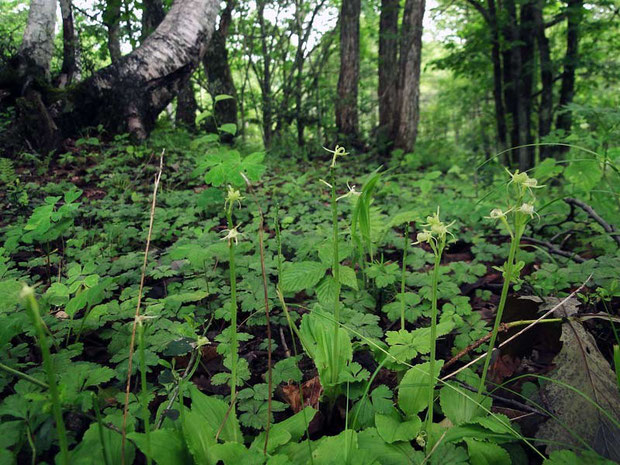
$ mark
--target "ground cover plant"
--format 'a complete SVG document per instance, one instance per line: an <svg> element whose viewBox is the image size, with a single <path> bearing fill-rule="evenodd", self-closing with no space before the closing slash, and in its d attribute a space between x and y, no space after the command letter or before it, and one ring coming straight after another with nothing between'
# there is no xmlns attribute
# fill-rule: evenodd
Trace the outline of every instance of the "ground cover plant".
<svg viewBox="0 0 620 465"><path fill-rule="evenodd" d="M0 3L0 464L109 465L559 465L620 463L620 204L618 200L620 127L617 1L611 0L103 0L5 0Z"/></svg>
<svg viewBox="0 0 620 465"><path fill-rule="evenodd" d="M18 188L28 194L28 215L16 196L4 198L7 222L3 225L2 292L2 455L7 463L32 460L62 463L395 463L607 463L584 434L544 393L557 383L613 433L618 421L612 410L618 392L608 360L613 360L617 250L614 238L584 212L573 220L580 230L573 247L588 260L554 255L529 236L555 235L557 219L570 212L571 205L560 200L565 186L557 184L563 169L510 172L491 161L479 170L484 185L454 164L445 174L432 168L414 173L403 169L404 161L368 172L369 155L347 153L342 146L320 154L304 173L294 169L294 160L270 163L263 152L238 151L214 142L201 143L163 128L148 143L154 157L136 160L126 142L83 149L89 164L78 185L53 177L39 186L24 171ZM572 368L556 364L563 351L563 328L575 325L608 335L610 345L593 346L611 389L610 397L553 375ZM122 183L108 175L141 166L143 177ZM560 431L541 433L546 422L558 422ZM526 332L512 343L507 338L525 328ZM497 305L494 318L487 310Z"/></svg>

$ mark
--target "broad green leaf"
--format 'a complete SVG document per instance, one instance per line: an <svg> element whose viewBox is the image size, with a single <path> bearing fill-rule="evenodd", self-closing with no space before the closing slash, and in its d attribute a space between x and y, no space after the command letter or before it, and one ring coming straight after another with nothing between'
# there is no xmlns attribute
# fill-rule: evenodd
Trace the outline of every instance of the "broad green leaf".
<svg viewBox="0 0 620 465"><path fill-rule="evenodd" d="M510 456L507 451L497 444L492 443L469 438L465 438L470 458L471 465L511 465L511 461Z"/></svg>
<svg viewBox="0 0 620 465"><path fill-rule="evenodd" d="M603 173L597 160L591 159L593 160L583 160L573 161L564 169L564 176L567 181L573 184L578 188L585 191L589 191L597 185L601 178Z"/></svg>
<svg viewBox="0 0 620 465"><path fill-rule="evenodd" d="M237 131L237 125L233 123L226 123L218 127L220 131L228 133L232 135L235 135Z"/></svg>
<svg viewBox="0 0 620 465"><path fill-rule="evenodd" d="M190 389L190 394L192 401L191 411L201 414L204 422L215 431L220 431L219 437L226 441L243 442L243 437L236 416L229 412L229 405L224 401L205 395L192 385Z"/></svg>
<svg viewBox="0 0 620 465"><path fill-rule="evenodd" d="M217 443L216 438L216 430L209 425L201 414L196 411L192 410L186 412L181 416L182 420L182 425L183 435L188 448L196 463L208 465L215 465L217 461L213 455L212 447Z"/></svg>
<svg viewBox="0 0 620 465"><path fill-rule="evenodd" d="M226 100L230 99L234 99L234 97L230 95L226 94L220 94L215 96L214 101L214 102L218 103L217 102Z"/></svg>
<svg viewBox="0 0 620 465"><path fill-rule="evenodd" d="M347 266L342 266L342 264L339 268L340 283L344 285L348 286L358 291L358 286L357 277L355 271L351 268Z"/></svg>
<svg viewBox="0 0 620 465"><path fill-rule="evenodd" d="M332 307L338 295L339 287L333 277L328 275L323 278L316 287L316 292L319 302L323 305Z"/></svg>
<svg viewBox="0 0 620 465"><path fill-rule="evenodd" d="M416 415L411 416L408 420L405 421L401 420L400 416L396 411L392 414L375 414L375 425L378 433L389 444L399 441L410 441L414 439L420 431L422 426L422 420Z"/></svg>
<svg viewBox="0 0 620 465"><path fill-rule="evenodd" d="M291 441L296 442L300 440L305 434L310 423L318 411L310 407L306 408L287 419L281 422L272 425L270 429L270 434L267 447L267 451L271 453L281 446ZM263 432L254 439L251 449L258 449L262 451L265 439L265 433Z"/></svg>
<svg viewBox="0 0 620 465"><path fill-rule="evenodd" d="M414 366L407 371L400 383L398 395L398 404L402 411L409 416L415 415L428 407L429 385L430 380L429 375L430 369L429 362L425 362ZM433 390L443 364L443 360L437 360L435 364L435 371L432 384Z"/></svg>
<svg viewBox="0 0 620 465"><path fill-rule="evenodd" d="M470 422L474 417L487 414L476 402L476 394L470 391L464 389L455 383L450 383L446 385L440 390L440 403L442 410L454 425L459 425ZM488 409L490 407L491 399L487 397L480 400L481 404Z"/></svg>
<svg viewBox="0 0 620 465"><path fill-rule="evenodd" d="M160 429L150 432L150 457L154 460L157 465L182 465L194 463L187 449L183 436L180 431L169 429ZM133 432L127 434L128 439L132 440L146 456L147 454L147 443L146 434ZM120 463L117 460L110 463Z"/></svg>
<svg viewBox="0 0 620 465"><path fill-rule="evenodd" d="M321 279L325 275L326 269L324 265L318 262L305 261L292 263L288 262L284 264L281 283L283 292L298 292L304 290L313 288Z"/></svg>

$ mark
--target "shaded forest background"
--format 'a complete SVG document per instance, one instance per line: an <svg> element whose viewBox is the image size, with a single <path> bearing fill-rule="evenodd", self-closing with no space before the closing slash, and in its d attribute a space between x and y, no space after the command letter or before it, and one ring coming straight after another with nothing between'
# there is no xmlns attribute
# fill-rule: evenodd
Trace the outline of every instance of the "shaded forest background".
<svg viewBox="0 0 620 465"><path fill-rule="evenodd" d="M0 5L0 58L4 64L0 84L6 123L2 144L6 155L24 142L35 150L60 152L83 134L128 132L145 139L157 121L182 126L193 132L219 132L223 141L261 141L267 149L311 154L323 145L337 142L376 152L383 158L396 148L398 154L417 152L422 162L448 160L454 152L466 157L490 157L510 147L502 162L525 170L547 157L563 158L568 147L543 144L584 142L584 137L604 152L617 144L619 55L617 43L620 6L615 1L481 0L428 2L418 0L270 1L177 1L179 24L203 11L200 35L192 38L195 52L162 58L144 45L171 9L171 2L158 0L61 1L45 0L32 1L8 0ZM153 80L138 78L140 63L158 62L172 62ZM36 9L45 20L35 48L26 26Z"/></svg>

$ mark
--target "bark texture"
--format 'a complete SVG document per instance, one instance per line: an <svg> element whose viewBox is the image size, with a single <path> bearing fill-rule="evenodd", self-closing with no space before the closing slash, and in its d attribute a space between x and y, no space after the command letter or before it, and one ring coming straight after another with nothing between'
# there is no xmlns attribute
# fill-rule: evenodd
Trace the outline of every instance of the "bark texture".
<svg viewBox="0 0 620 465"><path fill-rule="evenodd" d="M550 133L552 125L553 103L553 65L550 50L549 41L545 34L545 27L543 13L544 0L537 0L533 11L535 28L536 41L538 46L539 54L540 78L542 87L540 98L540 103L538 115L538 135L540 141ZM540 147L540 158L543 159L548 157L550 153L550 147L544 145Z"/></svg>
<svg viewBox="0 0 620 465"><path fill-rule="evenodd" d="M196 128L196 120L197 104L194 89L191 80L188 80L181 88L177 96L177 108L175 117L175 121L178 126L182 126L193 132Z"/></svg>
<svg viewBox="0 0 620 465"><path fill-rule="evenodd" d="M54 148L62 139L79 134L83 128L101 125L110 133L128 132L140 139L144 138L154 126L157 116L176 95L202 57L213 29L219 6L217 0L177 0L164 20L152 35L148 37L141 46L115 63L97 72L89 79L62 93L38 86L24 93L23 86L8 82L0 82L0 88L13 90L13 97L23 121L16 124L25 127L28 139L33 146L46 150ZM35 134L30 128L39 128Z"/></svg>
<svg viewBox="0 0 620 465"><path fill-rule="evenodd" d="M566 50L559 101L560 112L557 119L556 128L562 130L567 134L570 133L572 125L572 112L565 107L573 102L575 81L575 73L578 63L579 56L578 55L579 33L580 24L583 11L583 0L569 0L567 6L567 21L566 44Z"/></svg>
<svg viewBox="0 0 620 465"><path fill-rule="evenodd" d="M21 45L19 51L19 56L22 61L20 65L20 71L25 71L26 68L34 68L36 73L42 75L49 80L50 64L54 46L53 42L56 17L56 0L31 0L27 23L23 36Z"/></svg>
<svg viewBox="0 0 620 465"><path fill-rule="evenodd" d="M121 0L107 0L106 7L103 17L103 21L108 31L108 50L112 63L119 61L122 55L120 44L120 17L122 2Z"/></svg>
<svg viewBox="0 0 620 465"><path fill-rule="evenodd" d="M228 99L220 100L214 104L214 115L215 119L214 124L219 125L230 123L238 125L237 114L237 94L236 89L228 59L228 52L226 46L226 42L232 19L232 12L235 5L235 1L229 0L221 14L219 26L213 35L203 59L203 63L207 76L209 92L213 99L218 95L229 95L233 97ZM232 136L226 133L221 135L224 141L232 141Z"/></svg>
<svg viewBox="0 0 620 465"><path fill-rule="evenodd" d="M58 87L62 88L73 82L81 80L80 67L80 56L79 39L77 35L74 23L73 9L71 0L59 0L62 18L63 44L63 61L60 75L58 78Z"/></svg>
<svg viewBox="0 0 620 465"><path fill-rule="evenodd" d="M351 140L356 141L359 136L358 107L357 103L358 97L358 87L360 66L359 45L361 0L343 0L340 15L340 69L337 90L338 98L336 102L336 124L338 132Z"/></svg>
<svg viewBox="0 0 620 465"><path fill-rule="evenodd" d="M141 41L144 41L159 25L163 20L166 14L161 0L143 0L143 9L141 25Z"/></svg>
<svg viewBox="0 0 620 465"><path fill-rule="evenodd" d="M400 0L381 0L379 37L378 90L379 118L379 131L378 135L380 145L391 145L389 142L394 136L398 104L398 25Z"/></svg>
<svg viewBox="0 0 620 465"><path fill-rule="evenodd" d="M423 20L425 8L425 0L407 0L404 8L401 35L398 82L398 88L400 104L395 139L395 147L409 153L413 150L417 134L419 118L419 94Z"/></svg>
<svg viewBox="0 0 620 465"><path fill-rule="evenodd" d="M505 109L503 98L502 66L501 61L501 45L500 30L498 22L495 0L487 0L488 21L491 32L491 57L493 68L493 91L495 110L495 114L497 135L500 151L505 149L507 145L507 129Z"/></svg>

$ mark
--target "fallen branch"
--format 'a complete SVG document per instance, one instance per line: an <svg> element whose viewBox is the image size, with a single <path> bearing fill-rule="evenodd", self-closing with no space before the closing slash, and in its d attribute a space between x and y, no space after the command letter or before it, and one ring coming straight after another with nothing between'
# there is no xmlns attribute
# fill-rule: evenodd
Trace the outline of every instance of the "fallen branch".
<svg viewBox="0 0 620 465"><path fill-rule="evenodd" d="M550 253L568 258L578 263L583 263L587 260L577 254L566 251L560 249L550 242L537 239L527 236L522 236L522 240L537 245L545 247Z"/></svg>
<svg viewBox="0 0 620 465"><path fill-rule="evenodd" d="M591 274L579 288L575 290L560 302L542 315L541 317L533 321L527 326L503 342L496 348L493 350L495 351L504 346L525 332L533 327L555 311L556 310L561 307L583 289L593 276ZM475 364L486 357L486 352L457 370L441 378L442 382L454 376L469 367Z"/></svg>
<svg viewBox="0 0 620 465"><path fill-rule="evenodd" d="M620 247L620 234L616 231L615 227L606 222L593 208L582 201L577 199L567 197L563 199L566 203L572 206L577 206L583 210L593 219L602 226L604 230L611 235L616 242Z"/></svg>

